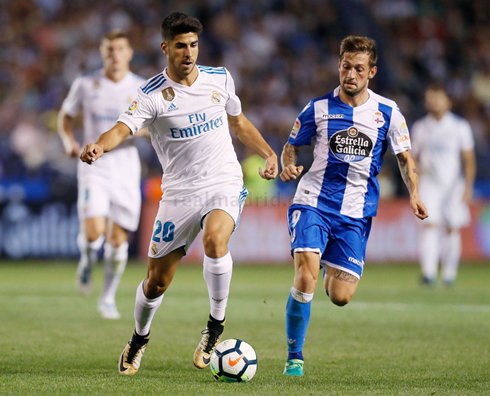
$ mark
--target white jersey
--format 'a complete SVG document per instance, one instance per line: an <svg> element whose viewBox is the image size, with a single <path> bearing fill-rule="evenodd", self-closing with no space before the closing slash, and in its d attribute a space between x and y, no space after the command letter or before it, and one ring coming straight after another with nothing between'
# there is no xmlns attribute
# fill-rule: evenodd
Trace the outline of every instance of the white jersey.
<svg viewBox="0 0 490 396"><path fill-rule="evenodd" d="M117 120L127 125L133 134L142 128L148 127L151 135L151 140L163 168L162 186L163 198L202 193L205 189L214 189L219 186L233 184L242 185L243 179L241 168L236 156L229 131L227 113L235 117L241 113L241 103L235 92L234 82L229 72L223 67L218 68L197 66L199 75L191 86L180 85L168 77L166 70L149 80L140 87L137 98L125 113Z"/></svg>
<svg viewBox="0 0 490 396"><path fill-rule="evenodd" d="M132 72L128 72L123 79L116 83L112 81L105 76L104 70L99 70L91 74L79 77L73 82L68 95L62 105L62 110L68 115L74 117L83 107L84 113L83 123L84 127L84 132L83 145L95 142L101 134L112 128L116 122L119 116L128 106L132 101L137 92L138 88L145 80Z"/></svg>
<svg viewBox="0 0 490 396"><path fill-rule="evenodd" d="M141 166L137 149L132 138L124 142L119 147L103 156L90 166L78 160L78 204L79 216L81 220L102 216L112 219L115 223L128 230L133 231L137 229L139 221L141 199L140 182ZM130 103L144 79L129 71L118 83L109 80L105 75L104 70L99 70L89 75L80 77L73 82L69 93L62 106L62 110L67 114L74 117L82 108L84 112L84 131L83 144L94 143L100 135L113 127L120 113L125 110Z"/></svg>
<svg viewBox="0 0 490 396"><path fill-rule="evenodd" d="M436 119L431 115L428 115L419 120L413 125L412 132L412 140L414 157L418 159L418 165L421 176L428 179L433 183L444 186L454 185L459 180L463 178L462 171L462 161L461 159L462 151L472 150L474 147L474 141L470 125L467 121L457 116L451 112L447 112L440 121Z"/></svg>

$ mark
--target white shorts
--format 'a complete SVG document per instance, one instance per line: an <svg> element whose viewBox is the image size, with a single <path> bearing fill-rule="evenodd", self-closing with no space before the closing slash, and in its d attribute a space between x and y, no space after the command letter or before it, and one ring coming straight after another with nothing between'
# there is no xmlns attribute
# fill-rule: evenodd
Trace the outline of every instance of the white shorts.
<svg viewBox="0 0 490 396"><path fill-rule="evenodd" d="M226 185L214 190L211 190L198 196L192 195L180 198L173 198L164 195L159 204L159 209L155 221L149 248L148 256L152 258L160 258L177 249L183 246L185 251L187 251L202 227L202 219L210 212L216 209L223 210L231 216L235 223L235 230L238 225L245 200L248 194L246 188L241 185L233 184L235 185Z"/></svg>
<svg viewBox="0 0 490 396"><path fill-rule="evenodd" d="M141 203L140 177L141 173L141 166L137 149L133 146L116 150L105 154L92 165L79 162L78 171L78 213L80 221L97 217L107 217L123 228L129 231L134 231L138 228L140 215Z"/></svg>
<svg viewBox="0 0 490 396"><path fill-rule="evenodd" d="M420 177L420 198L427 208L429 216L424 222L429 224L453 228L457 229L468 225L470 221L470 214L469 209L463 198L465 185L463 180L459 180L451 186L445 186L438 183L434 183L432 179L425 177Z"/></svg>

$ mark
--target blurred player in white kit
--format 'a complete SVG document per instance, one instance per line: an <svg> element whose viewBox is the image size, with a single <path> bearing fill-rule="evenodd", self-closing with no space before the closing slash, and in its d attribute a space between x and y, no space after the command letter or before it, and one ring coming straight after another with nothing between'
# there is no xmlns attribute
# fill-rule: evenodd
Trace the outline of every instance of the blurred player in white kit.
<svg viewBox="0 0 490 396"><path fill-rule="evenodd" d="M204 249L203 274L208 288L210 312L206 327L202 332L201 340L194 352L194 364L199 370L209 366L211 354L219 342L225 323L225 314L232 275L233 261L227 246L230 237L239 222L247 191L243 186L243 174L235 152L229 130L233 131L241 142L264 159L264 171L259 167L259 174L266 179L274 179L278 172L277 156L242 111L240 99L236 96L233 76L223 67L197 66L199 36L203 27L198 20L180 12L174 12L163 20L161 48L167 59L167 68L141 85L135 101L112 128L98 138L95 144L87 144L81 156L82 161L92 164L106 152L111 151L140 129L148 126L152 143L164 170L162 181L162 195L150 243L147 275L137 288L135 307L135 331L119 358L119 373L132 376L139 370L142 357L150 337L150 324L163 299L181 260L202 228ZM172 334L167 336L171 343Z"/></svg>
<svg viewBox="0 0 490 396"><path fill-rule="evenodd" d="M104 244L104 287L98 302L98 309L102 317L108 319L119 319L120 315L115 304L115 295L127 262L128 252L128 231L135 231L138 227L141 204L140 181L140 160L134 141L130 139L92 166L78 162L78 212L81 228L77 241L81 255L77 271L77 280L80 293L84 295L90 294L92 286L92 270L97 261L98 252ZM127 37L123 32L115 30L106 34L101 40L100 51L103 62L103 68L91 74L77 78L73 83L67 97L63 102L58 121L58 128L67 156L78 157L80 153L79 143L74 139L72 130L74 118L82 108L84 129L83 145L94 141L114 124L119 116L132 102L139 86L145 80L129 70L129 65L134 53Z"/></svg>
<svg viewBox="0 0 490 396"><path fill-rule="evenodd" d="M468 204L472 202L474 180L476 171L473 136L469 123L451 112L451 102L443 87L431 86L426 90L425 103L428 114L413 125L412 132L412 144L414 157L417 161L420 175L420 195L431 215L422 226L420 238L420 261L422 273L422 284L433 285L437 278L439 260L441 260L443 282L449 286L455 281L461 254L461 239L460 228L468 225L470 218Z"/></svg>

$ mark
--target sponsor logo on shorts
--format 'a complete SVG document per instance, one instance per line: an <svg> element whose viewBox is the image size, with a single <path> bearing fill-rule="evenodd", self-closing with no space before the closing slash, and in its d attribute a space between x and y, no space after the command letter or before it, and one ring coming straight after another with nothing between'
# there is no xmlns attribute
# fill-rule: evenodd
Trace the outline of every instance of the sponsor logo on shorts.
<svg viewBox="0 0 490 396"><path fill-rule="evenodd" d="M162 92L162 94L165 100L170 101L172 101L175 97L175 93L172 87L171 87L164 89Z"/></svg>
<svg viewBox="0 0 490 396"><path fill-rule="evenodd" d="M217 104L219 104L221 101L221 97L218 91L214 90L213 89L211 99L212 103Z"/></svg>
<svg viewBox="0 0 490 396"><path fill-rule="evenodd" d="M295 138L296 138L301 128L301 123L299 119L300 118L296 118L295 123L291 131L290 137L294 139Z"/></svg>
<svg viewBox="0 0 490 396"><path fill-rule="evenodd" d="M348 261L357 265L361 267L361 269L364 265L364 263L362 260L362 262L352 257L350 257L349 256Z"/></svg>
<svg viewBox="0 0 490 396"><path fill-rule="evenodd" d="M356 127L349 127L348 129L339 131L333 134L330 139L330 147L334 156L340 160L346 162L358 162L370 156L373 149L373 142L367 135L361 132Z"/></svg>

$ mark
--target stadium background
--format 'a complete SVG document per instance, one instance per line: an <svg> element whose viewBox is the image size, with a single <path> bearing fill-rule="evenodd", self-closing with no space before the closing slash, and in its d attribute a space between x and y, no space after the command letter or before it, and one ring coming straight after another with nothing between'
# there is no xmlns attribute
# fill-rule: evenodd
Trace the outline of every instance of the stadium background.
<svg viewBox="0 0 490 396"><path fill-rule="evenodd" d="M135 52L131 70L148 79L166 66L159 47L161 18L173 10L181 10L199 18L205 27L200 42L199 64L228 67L234 77L244 111L279 155L297 114L311 98L323 95L338 85L337 59L340 40L348 34L368 35L377 41L380 55L377 77L370 82L373 90L398 102L410 126L423 113L423 88L433 81L442 82L454 101L454 111L468 119L474 131L478 168L472 226L464 230L464 259L487 261L490 255L490 6L486 0L462 1L356 0L348 1L222 1L218 0L161 2L154 0L108 1L78 0L5 0L0 3L0 115L0 257L11 259L38 258L76 258L78 225L76 214L76 161L65 156L56 129L57 113L74 77L102 67L98 48L100 36L117 27L129 33ZM252 193L240 227L232 240L232 250L238 262L284 262L289 261L285 211L296 186L279 181L265 187L254 179L255 162L239 143L236 148L244 167L247 185ZM410 212L394 158L387 154L381 178L382 200L379 218L375 219L367 257L371 262L416 261L417 226ZM144 257L156 207L161 168L148 141L137 139L144 168L142 190L145 197L140 231L132 236L131 257ZM200 241L195 244L187 259L201 261Z"/></svg>

